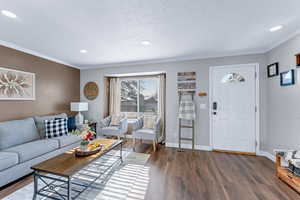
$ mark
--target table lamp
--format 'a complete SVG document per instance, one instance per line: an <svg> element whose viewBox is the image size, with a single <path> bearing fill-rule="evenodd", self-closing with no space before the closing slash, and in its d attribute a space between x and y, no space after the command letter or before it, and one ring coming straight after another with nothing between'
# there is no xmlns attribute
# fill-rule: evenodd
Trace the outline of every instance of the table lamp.
<svg viewBox="0 0 300 200"><path fill-rule="evenodd" d="M88 111L88 103L84 102L71 102L71 111L73 111L78 112L78 113L75 118L76 122L76 125L82 125L84 120L84 118L82 114L80 113L83 111Z"/></svg>

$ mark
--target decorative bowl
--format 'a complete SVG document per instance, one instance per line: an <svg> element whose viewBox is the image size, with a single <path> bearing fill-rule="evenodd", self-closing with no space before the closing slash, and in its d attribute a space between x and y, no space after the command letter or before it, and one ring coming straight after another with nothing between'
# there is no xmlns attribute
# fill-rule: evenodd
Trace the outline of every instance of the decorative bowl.
<svg viewBox="0 0 300 200"><path fill-rule="evenodd" d="M101 146L92 149L92 150L88 148L85 150L84 150L79 147L75 149L75 155L80 157L93 155L93 154L97 153L102 150L103 145L99 145Z"/></svg>

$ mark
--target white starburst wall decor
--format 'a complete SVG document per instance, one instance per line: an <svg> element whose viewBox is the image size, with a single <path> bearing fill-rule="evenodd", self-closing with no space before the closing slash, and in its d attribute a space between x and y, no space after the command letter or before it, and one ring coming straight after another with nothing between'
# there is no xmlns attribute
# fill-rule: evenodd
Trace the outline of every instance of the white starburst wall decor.
<svg viewBox="0 0 300 200"><path fill-rule="evenodd" d="M0 100L35 100L35 74L33 73L26 72L0 67Z"/></svg>

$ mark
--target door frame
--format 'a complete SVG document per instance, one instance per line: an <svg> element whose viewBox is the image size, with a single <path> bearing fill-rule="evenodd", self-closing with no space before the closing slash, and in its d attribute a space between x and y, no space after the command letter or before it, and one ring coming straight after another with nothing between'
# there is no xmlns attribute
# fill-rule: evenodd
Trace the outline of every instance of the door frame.
<svg viewBox="0 0 300 200"><path fill-rule="evenodd" d="M255 80L255 102L256 106L255 123L255 142L256 148L255 146L256 151L256 155L259 155L260 151L260 90L259 81L260 77L259 68L259 63L250 63L246 64L235 64L231 65L215 66L211 66L209 69L209 107L208 105L209 111L209 132L210 136L209 139L210 149L213 150L213 143L212 116L212 111L211 113L212 107L212 98L213 82L213 78L212 73L214 69L220 69L230 67L243 67L254 66L255 68L256 79Z"/></svg>

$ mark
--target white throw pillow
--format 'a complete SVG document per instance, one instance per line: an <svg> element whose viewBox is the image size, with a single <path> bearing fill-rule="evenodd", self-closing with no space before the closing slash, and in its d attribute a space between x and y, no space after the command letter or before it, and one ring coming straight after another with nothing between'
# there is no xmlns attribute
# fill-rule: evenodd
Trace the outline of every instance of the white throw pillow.
<svg viewBox="0 0 300 200"><path fill-rule="evenodd" d="M143 123L143 128L146 129L154 129L155 127L155 123L157 119L155 116L144 116Z"/></svg>
<svg viewBox="0 0 300 200"><path fill-rule="evenodd" d="M120 122L122 119L123 118L122 115L112 115L111 122L110 121L110 126L119 126L120 124Z"/></svg>

